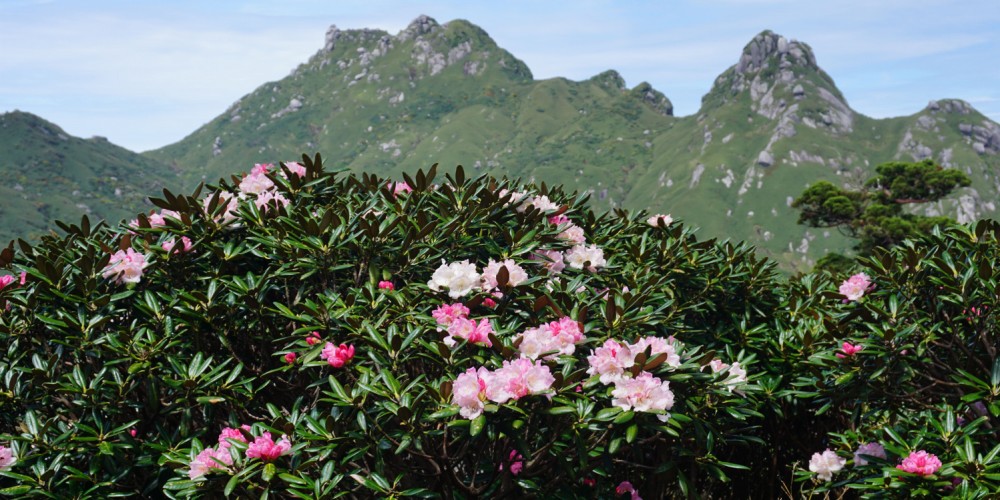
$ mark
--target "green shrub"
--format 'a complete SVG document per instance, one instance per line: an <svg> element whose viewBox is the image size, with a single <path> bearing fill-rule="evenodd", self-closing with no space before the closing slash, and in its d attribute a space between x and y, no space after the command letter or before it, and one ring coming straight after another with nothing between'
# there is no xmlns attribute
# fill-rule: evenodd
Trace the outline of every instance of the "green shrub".
<svg viewBox="0 0 1000 500"><path fill-rule="evenodd" d="M879 497L935 496L986 497L998 487L1000 365L997 361L997 223L951 228L860 261L868 280L842 293L839 280L822 273L787 280L747 245L697 239L685 225L622 211L597 216L585 207L586 199L543 184L526 186L492 177L466 178L462 169L437 180L435 166L401 182L325 170L318 156L275 168L256 166L250 174L185 196L164 191L159 210L116 228L83 220L30 245L22 241L0 252L0 265L11 273L0 281L0 493L16 497L487 497L609 497L634 490L646 497L774 498L824 492ZM918 450L936 455L943 465L924 477L895 467ZM879 443L887 456L858 468L853 453L866 443Z"/></svg>

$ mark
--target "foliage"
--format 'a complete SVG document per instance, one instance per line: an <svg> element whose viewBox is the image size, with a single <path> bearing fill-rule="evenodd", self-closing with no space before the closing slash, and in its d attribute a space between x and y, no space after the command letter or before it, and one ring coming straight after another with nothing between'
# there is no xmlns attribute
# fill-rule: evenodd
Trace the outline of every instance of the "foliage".
<svg viewBox="0 0 1000 500"><path fill-rule="evenodd" d="M839 187L827 181L819 181L810 186L792 203L792 207L800 210L799 223L814 227L836 227L857 240L855 248L861 255L870 255L876 247L890 247L928 232L933 226L954 223L950 218L915 215L904 211L904 207L909 204L937 202L959 187L969 186L971 181L965 174L955 169L944 169L930 160L919 162L890 162L876 166L876 175L867 181L861 190L853 191Z"/></svg>
<svg viewBox="0 0 1000 500"><path fill-rule="evenodd" d="M646 497L772 498L847 491L871 497L941 496L984 497L999 486L1000 373L996 340L998 223L950 228L859 261L871 283L857 300L847 302L827 273L786 280L746 245L698 239L681 222L623 211L597 215L585 207L586 199L543 184L527 186L486 176L469 179L462 168L438 180L435 167L399 181L327 170L318 156L275 168L256 166L249 175L183 196L166 191L155 202L162 210L116 228L83 219L33 246L23 241L0 252L0 264L13 274L1 280L0 441L18 458L0 477L0 493L13 497L116 496L329 498L334 497L608 497L625 480ZM944 465L928 477L901 471L894 466L918 449L936 455ZM825 450L853 466L831 471L830 483L807 471L809 456ZM521 361L532 366L533 378L521 389L496 383L501 372ZM479 331L461 331L443 319L441 307L461 303ZM888 459L854 468L853 452L869 441L883 444ZM580 337L534 353L531 335L578 332ZM617 374L597 362L613 348L627 353ZM639 381L655 383L658 400L627 392Z"/></svg>

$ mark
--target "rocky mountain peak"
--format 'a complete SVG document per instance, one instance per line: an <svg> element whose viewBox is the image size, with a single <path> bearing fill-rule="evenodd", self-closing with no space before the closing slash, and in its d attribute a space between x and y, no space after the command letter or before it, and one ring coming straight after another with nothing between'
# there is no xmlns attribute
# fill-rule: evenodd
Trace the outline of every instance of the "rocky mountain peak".
<svg viewBox="0 0 1000 500"><path fill-rule="evenodd" d="M439 23L434 19L426 15L421 14L410 23L404 30L399 33L398 38L403 41L421 36L430 33L440 27Z"/></svg>
<svg viewBox="0 0 1000 500"><path fill-rule="evenodd" d="M745 46L742 54L735 68L736 72L740 74L754 73L771 66L772 60L777 61L777 68L784 69L794 66L803 66L815 69L817 68L816 60L811 49L807 44L794 40L789 40L784 37L769 30L765 30L757 35Z"/></svg>

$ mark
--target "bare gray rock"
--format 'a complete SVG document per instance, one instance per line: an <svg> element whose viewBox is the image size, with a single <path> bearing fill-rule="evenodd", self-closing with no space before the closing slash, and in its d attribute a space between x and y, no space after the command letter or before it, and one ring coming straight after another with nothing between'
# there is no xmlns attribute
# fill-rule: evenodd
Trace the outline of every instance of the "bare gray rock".
<svg viewBox="0 0 1000 500"><path fill-rule="evenodd" d="M757 159L757 164L764 167L770 167L774 162L774 157L769 151L765 150L760 152Z"/></svg>

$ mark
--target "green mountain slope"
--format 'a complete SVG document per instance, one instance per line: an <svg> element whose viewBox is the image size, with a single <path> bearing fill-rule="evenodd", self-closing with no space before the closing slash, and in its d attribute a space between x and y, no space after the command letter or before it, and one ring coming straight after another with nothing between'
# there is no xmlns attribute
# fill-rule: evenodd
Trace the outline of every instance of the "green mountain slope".
<svg viewBox="0 0 1000 500"><path fill-rule="evenodd" d="M84 213L94 219L117 221L125 217L131 217L147 207L146 197L164 186L177 184L179 180L175 172L159 161L137 154L115 145L102 138L82 139L70 136L57 126L29 113L14 111L0 115L0 174L5 180L0 187L0 241L5 242L15 238L33 238L54 228L54 219L77 223Z"/></svg>
<svg viewBox="0 0 1000 500"><path fill-rule="evenodd" d="M439 162L444 165L463 164L471 170L548 182L591 193L596 208L619 206L668 212L702 228L702 235L750 241L789 269L803 268L827 251L843 251L850 243L838 234L799 227L789 203L812 181L827 179L847 184L862 182L877 163L895 159L935 158L943 164L964 169L973 179L973 186L928 209L964 220L996 214L999 127L960 100L939 100L913 116L876 120L853 111L808 46L765 30L747 45L736 64L718 76L696 115L677 118L667 98L644 82L630 90L613 70L578 83L560 78L535 81L526 65L498 46L483 30L461 19L442 25L423 15L394 37L382 31L329 29L325 47L281 81L264 84L182 141L145 154L181 169L189 186L249 169L255 163L297 158L303 152L322 152L333 166L393 175Z"/></svg>

